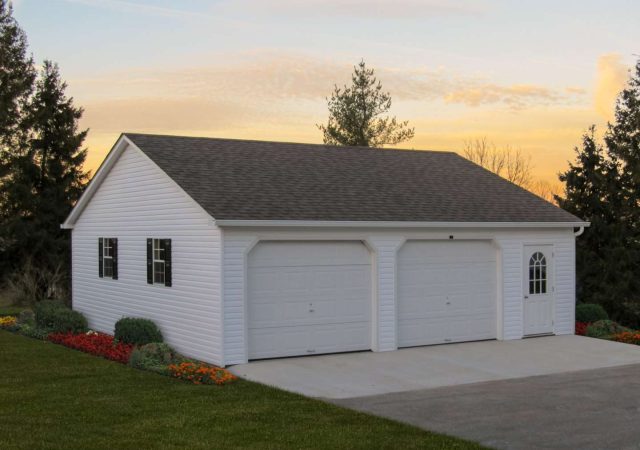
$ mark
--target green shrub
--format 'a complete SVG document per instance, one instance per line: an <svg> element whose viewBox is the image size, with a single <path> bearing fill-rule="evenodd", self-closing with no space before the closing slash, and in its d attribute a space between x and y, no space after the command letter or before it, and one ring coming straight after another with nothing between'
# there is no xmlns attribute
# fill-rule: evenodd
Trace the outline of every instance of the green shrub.
<svg viewBox="0 0 640 450"><path fill-rule="evenodd" d="M46 300L38 303L35 307L35 323L38 328L45 329L49 329L53 332L68 332L79 333L86 332L88 327L87 322L83 315L66 307L62 302Z"/></svg>
<svg viewBox="0 0 640 450"><path fill-rule="evenodd" d="M62 302L49 300L45 300L37 303L34 308L35 318L36 325L41 328L48 328L52 326L54 318L56 312L63 309L68 309Z"/></svg>
<svg viewBox="0 0 640 450"><path fill-rule="evenodd" d="M121 318L115 325L115 339L122 342L137 345L142 345L154 342L162 342L163 340L162 335L159 329L151 320L139 318Z"/></svg>
<svg viewBox="0 0 640 450"><path fill-rule="evenodd" d="M160 373L166 373L168 365L182 360L182 357L174 351L171 347L164 343L150 343L139 347L134 348L130 356L129 363L130 366L138 369L147 370Z"/></svg>
<svg viewBox="0 0 640 450"><path fill-rule="evenodd" d="M47 336L51 333L51 329L43 329L31 325L25 324L20 327L18 331L19 334L29 337L42 340L46 340Z"/></svg>
<svg viewBox="0 0 640 450"><path fill-rule="evenodd" d="M88 328L87 320L80 312L69 309L61 309L54 312L53 321L51 327L54 332L67 333L65 332L80 333L85 333Z"/></svg>
<svg viewBox="0 0 640 450"><path fill-rule="evenodd" d="M613 321L609 320L601 320L594 323L587 327L586 336L597 338L605 338L612 335L632 330L623 326Z"/></svg>
<svg viewBox="0 0 640 450"><path fill-rule="evenodd" d="M607 313L602 306L598 304L588 303L578 304L576 307L576 322L582 322L593 323L602 320L606 320L610 318Z"/></svg>
<svg viewBox="0 0 640 450"><path fill-rule="evenodd" d="M34 326L35 324L35 316L33 311L29 310L24 310L19 313L18 318L18 323L22 325L27 325Z"/></svg>

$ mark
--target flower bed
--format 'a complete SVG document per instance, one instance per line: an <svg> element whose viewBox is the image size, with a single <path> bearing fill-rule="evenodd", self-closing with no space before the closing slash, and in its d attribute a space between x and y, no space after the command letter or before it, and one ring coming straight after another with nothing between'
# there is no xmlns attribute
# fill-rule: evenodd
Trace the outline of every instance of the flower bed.
<svg viewBox="0 0 640 450"><path fill-rule="evenodd" d="M173 377L189 381L195 384L210 384L223 385L235 381L237 377L227 370L217 367L207 365L202 363L198 364L191 362L184 362L176 365L174 364L168 366L169 372Z"/></svg>
<svg viewBox="0 0 640 450"><path fill-rule="evenodd" d="M588 322L576 322L575 325L575 334L583 336L587 334L586 333L588 326L592 323Z"/></svg>
<svg viewBox="0 0 640 450"><path fill-rule="evenodd" d="M48 340L54 343L59 344L97 356L125 364L127 363L134 346L130 344L118 343L114 342L114 338L109 335L93 332L83 334L63 333L53 333L48 336Z"/></svg>
<svg viewBox="0 0 640 450"><path fill-rule="evenodd" d="M640 332L636 331L630 331L628 332L624 332L613 335L610 339L614 341L636 345L640 345Z"/></svg>
<svg viewBox="0 0 640 450"><path fill-rule="evenodd" d="M4 317L0 317L0 328L10 328L16 325L17 321L16 317L12 316L2 316Z"/></svg>

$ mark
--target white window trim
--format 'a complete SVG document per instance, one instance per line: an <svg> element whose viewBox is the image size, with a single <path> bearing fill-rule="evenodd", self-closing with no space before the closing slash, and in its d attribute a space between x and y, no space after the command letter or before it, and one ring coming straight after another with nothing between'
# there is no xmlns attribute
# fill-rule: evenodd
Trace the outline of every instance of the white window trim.
<svg viewBox="0 0 640 450"><path fill-rule="evenodd" d="M548 293L549 286L548 279L548 268L546 255L541 252L537 251L529 258L529 293L533 295L541 294L543 295ZM536 269L539 269L540 278L536 278ZM531 290L531 282L533 282L533 293ZM531 276L531 269L533 269L533 279ZM534 260L537 255L538 258ZM545 289L542 289L543 285Z"/></svg>
<svg viewBox="0 0 640 450"><path fill-rule="evenodd" d="M103 237L102 260L103 258L102 265L102 270L103 278L113 278L113 246L109 245L112 238ZM107 275L106 270L107 265L106 264L107 259L111 260L111 274ZM110 257L106 255L106 250L108 247L111 251Z"/></svg>
<svg viewBox="0 0 640 450"><path fill-rule="evenodd" d="M152 243L152 260L153 264L152 268L153 280L153 284L165 284L166 274L166 259L156 259L156 243L160 252L161 248L160 242L161 244L162 239L153 238ZM161 281L156 279L156 262L160 263L161 262L163 266L163 278Z"/></svg>

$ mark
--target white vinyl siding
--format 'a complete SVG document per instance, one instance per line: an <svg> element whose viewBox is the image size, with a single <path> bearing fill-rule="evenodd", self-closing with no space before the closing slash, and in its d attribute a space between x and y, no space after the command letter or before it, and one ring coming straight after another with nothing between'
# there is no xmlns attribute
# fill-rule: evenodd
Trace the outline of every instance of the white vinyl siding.
<svg viewBox="0 0 640 450"><path fill-rule="evenodd" d="M246 336L247 255L257 243L266 240L362 240L372 251L374 259L373 284L375 288L372 294L374 304L372 339L372 349L380 351L397 349L397 305L398 255L406 241L417 240L446 240L453 235L455 240L480 240L491 241L496 253L495 262L497 283L496 296L496 336L500 339L519 339L523 337L523 247L527 244L547 244L553 246L554 267L553 271L555 291L555 334L574 334L575 278L575 239L572 228L544 229L484 229L480 228L431 230L401 229L344 229L292 228L250 229L230 228L224 230L223 254L225 364L236 364L246 362L248 358Z"/></svg>
<svg viewBox="0 0 640 450"><path fill-rule="evenodd" d="M211 217L138 149L129 146L122 154L77 221L72 232L72 291L73 307L86 316L92 329L113 334L115 321L125 316L144 317L152 320L160 327L166 342L185 355L212 363L222 364L222 322L220 280L221 232L214 224ZM147 284L147 238L155 236L172 240L172 286L169 290L162 284ZM97 277L98 270L97 239L103 236L118 236L119 279L117 283Z"/></svg>

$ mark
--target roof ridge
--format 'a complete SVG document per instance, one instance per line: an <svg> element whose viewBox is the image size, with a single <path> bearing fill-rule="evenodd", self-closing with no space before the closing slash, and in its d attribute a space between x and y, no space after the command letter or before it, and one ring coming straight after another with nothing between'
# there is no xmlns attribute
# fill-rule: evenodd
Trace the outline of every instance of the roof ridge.
<svg viewBox="0 0 640 450"><path fill-rule="evenodd" d="M452 150L411 149L407 148L402 148L355 146L343 146L326 144L286 141L277 141L253 139L226 138L220 137L190 136L166 134L127 132L123 132L122 135L129 136L138 136L149 137L168 138L191 139L195 140L216 141L244 142L268 144L289 145L297 145L310 146L335 149L349 149L361 151L391 151L414 152L418 152L460 155L456 152Z"/></svg>

